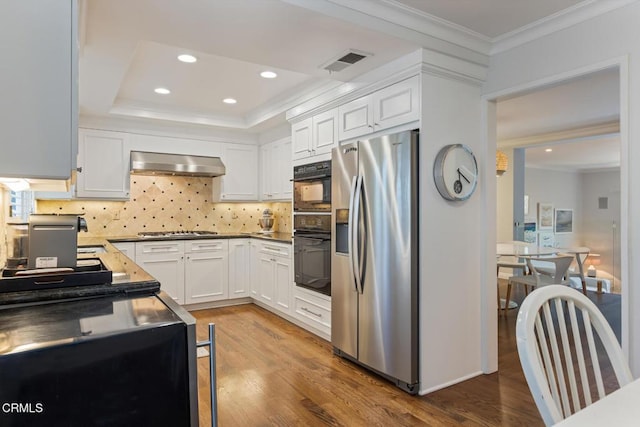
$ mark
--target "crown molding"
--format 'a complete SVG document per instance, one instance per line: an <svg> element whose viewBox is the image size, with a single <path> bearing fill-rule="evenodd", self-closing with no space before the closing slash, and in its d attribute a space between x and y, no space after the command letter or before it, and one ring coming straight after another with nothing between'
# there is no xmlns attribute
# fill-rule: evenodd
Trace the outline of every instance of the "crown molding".
<svg viewBox="0 0 640 427"><path fill-rule="evenodd" d="M499 149L522 147L529 147L542 144L546 144L554 142L560 142L577 141L591 138L617 135L620 131L620 124L618 120L614 120L609 122L560 131L541 134L519 138L498 141L497 145Z"/></svg>
<svg viewBox="0 0 640 427"><path fill-rule="evenodd" d="M633 3L638 0L585 0L585 1L512 31L499 36L492 39L492 47L490 51L490 55L498 54L509 50L556 32L578 24L598 16L627 5Z"/></svg>
<svg viewBox="0 0 640 427"><path fill-rule="evenodd" d="M440 52L482 65L488 65L491 42L488 38L471 30L406 6L392 0L382 0L374 2L370 0L281 0L287 3L314 11L376 31L382 32L414 43L418 46Z"/></svg>

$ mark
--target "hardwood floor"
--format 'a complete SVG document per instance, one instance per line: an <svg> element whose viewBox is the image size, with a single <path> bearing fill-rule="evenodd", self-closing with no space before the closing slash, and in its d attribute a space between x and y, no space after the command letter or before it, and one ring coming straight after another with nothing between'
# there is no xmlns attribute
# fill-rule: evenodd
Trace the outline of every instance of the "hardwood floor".
<svg viewBox="0 0 640 427"><path fill-rule="evenodd" d="M331 344L253 304L198 311L191 313L197 318L198 340L207 340L207 324L213 321L216 325L218 391L218 420L220 426L439 426L461 425L494 426L534 426L543 425L524 378L518 357L515 339L515 321L518 310L511 310L506 317L499 316L499 372L489 375L483 375L425 396L410 396L383 379L356 365L333 355ZM199 358L198 363L200 399L200 422L202 426L210 425L208 358ZM619 296L603 295L596 301L619 334L620 314ZM524 297L517 292L513 299L519 301Z"/></svg>

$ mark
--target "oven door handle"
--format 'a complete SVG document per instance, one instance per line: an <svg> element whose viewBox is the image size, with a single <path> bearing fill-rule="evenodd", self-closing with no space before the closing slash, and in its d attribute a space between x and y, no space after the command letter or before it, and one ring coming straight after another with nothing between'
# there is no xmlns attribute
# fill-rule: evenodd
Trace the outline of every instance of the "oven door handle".
<svg viewBox="0 0 640 427"><path fill-rule="evenodd" d="M316 246L320 245L328 241L329 239L310 238L305 237L304 239L311 241L311 242L313 242L308 245Z"/></svg>
<svg viewBox="0 0 640 427"><path fill-rule="evenodd" d="M331 175L323 174L318 174L320 175L316 175L299 178L294 178L289 181L296 182L300 182L323 179L331 177L329 176Z"/></svg>

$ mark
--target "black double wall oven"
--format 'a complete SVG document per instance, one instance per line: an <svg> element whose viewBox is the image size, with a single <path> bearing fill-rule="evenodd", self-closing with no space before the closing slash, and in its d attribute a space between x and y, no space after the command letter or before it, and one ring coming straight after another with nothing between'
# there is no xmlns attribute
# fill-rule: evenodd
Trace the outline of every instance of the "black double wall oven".
<svg viewBox="0 0 640 427"><path fill-rule="evenodd" d="M294 167L294 272L296 285L328 296L331 294L331 161L323 161Z"/></svg>

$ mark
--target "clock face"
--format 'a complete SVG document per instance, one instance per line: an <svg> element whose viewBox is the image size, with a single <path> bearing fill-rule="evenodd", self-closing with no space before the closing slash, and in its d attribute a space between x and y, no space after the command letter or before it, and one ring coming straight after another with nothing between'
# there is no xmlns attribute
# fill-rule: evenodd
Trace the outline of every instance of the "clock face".
<svg viewBox="0 0 640 427"><path fill-rule="evenodd" d="M436 157L434 165L434 181L439 192L445 199L455 201L465 200L469 198L474 191L477 185L478 172L476 159L470 148L465 145L459 144L452 144L442 148Z"/></svg>

